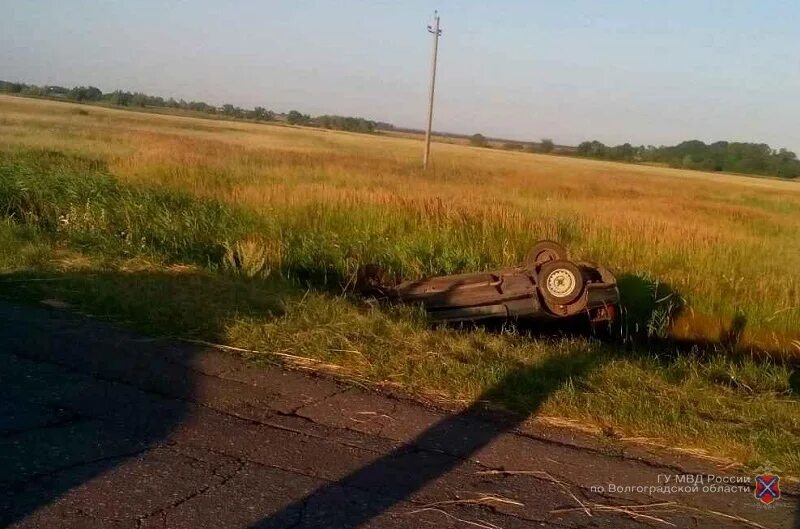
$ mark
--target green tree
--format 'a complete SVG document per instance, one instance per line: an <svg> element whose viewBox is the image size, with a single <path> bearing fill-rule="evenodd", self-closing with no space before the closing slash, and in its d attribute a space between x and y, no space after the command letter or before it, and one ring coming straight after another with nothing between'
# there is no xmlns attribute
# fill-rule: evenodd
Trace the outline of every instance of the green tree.
<svg viewBox="0 0 800 529"><path fill-rule="evenodd" d="M291 110L287 115L287 122L292 125L300 125L307 124L311 122L310 116L302 114L302 113L296 110Z"/></svg>
<svg viewBox="0 0 800 529"><path fill-rule="evenodd" d="M552 139L548 138L545 138L540 140L539 148L542 153L551 153L554 149L555 145Z"/></svg>
<svg viewBox="0 0 800 529"><path fill-rule="evenodd" d="M106 94L106 98L111 104L121 106L128 106L133 96L130 92L125 92L120 90L116 90L110 94Z"/></svg>
<svg viewBox="0 0 800 529"><path fill-rule="evenodd" d="M603 143L595 140L591 141L586 141L579 144L576 151L579 156L583 156L602 159L606 158L607 148Z"/></svg>
<svg viewBox="0 0 800 529"><path fill-rule="evenodd" d="M137 107L144 107L147 105L148 99L146 95L142 93L134 93L130 100L130 105Z"/></svg>
<svg viewBox="0 0 800 529"><path fill-rule="evenodd" d="M372 121L363 118L331 115L321 115L313 119L314 124L320 127L330 129L364 133L373 133L376 127L376 123Z"/></svg>
<svg viewBox="0 0 800 529"><path fill-rule="evenodd" d="M19 83L14 82L8 83L4 82L3 90L12 93L21 93L26 87L26 85Z"/></svg>
<svg viewBox="0 0 800 529"><path fill-rule="evenodd" d="M221 109L221 113L224 115L235 118L241 118L246 116L246 112L242 108L235 106L231 104L224 104ZM202 109L206 108L206 103L200 103Z"/></svg>
<svg viewBox="0 0 800 529"><path fill-rule="evenodd" d="M274 112L268 110L260 106L256 106L253 110L251 116L255 119L259 121L270 121L274 119Z"/></svg>
<svg viewBox="0 0 800 529"><path fill-rule="evenodd" d="M75 87L68 92L67 98L80 102L85 101L98 101L102 98L103 94L98 88L91 86L86 87L82 86L78 87Z"/></svg>
<svg viewBox="0 0 800 529"><path fill-rule="evenodd" d="M472 135L469 139L470 145L478 147L488 147L488 142L486 137L479 133L477 133Z"/></svg>

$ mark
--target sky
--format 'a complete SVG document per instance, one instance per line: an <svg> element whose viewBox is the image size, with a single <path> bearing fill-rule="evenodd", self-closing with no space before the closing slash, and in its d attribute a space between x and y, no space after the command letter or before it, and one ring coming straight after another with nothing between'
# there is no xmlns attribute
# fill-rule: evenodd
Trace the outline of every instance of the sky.
<svg viewBox="0 0 800 529"><path fill-rule="evenodd" d="M116 1L0 0L0 79L38 84L93 85L105 91L123 89L156 95L248 107L259 105L279 112L295 108L305 113L355 115L414 128L425 127L432 38L425 28L438 8L443 32L440 40L434 130L525 140L552 138L559 144L574 144L594 138L606 143L671 144L687 139L753 141L800 151L800 1L691 0L649 1L508 0L495 2L459 0L348 1L142 0Z"/></svg>

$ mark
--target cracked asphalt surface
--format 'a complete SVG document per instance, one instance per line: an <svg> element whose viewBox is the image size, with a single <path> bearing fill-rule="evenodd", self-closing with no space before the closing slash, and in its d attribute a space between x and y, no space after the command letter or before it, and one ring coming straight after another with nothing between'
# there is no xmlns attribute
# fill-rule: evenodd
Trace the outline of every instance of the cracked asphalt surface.
<svg viewBox="0 0 800 529"><path fill-rule="evenodd" d="M145 337L105 323L62 311L0 303L0 526L27 528L159 528L374 527L397 528L440 527L670 527L800 527L796 519L797 497L787 494L770 508L759 506L750 492L661 494L632 489L610 493L607 486L656 486L659 475L725 473L703 461L649 453L642 448L610 449L574 432L548 429L469 410L453 416L404 399L277 367L257 367L234 355L185 343Z"/></svg>

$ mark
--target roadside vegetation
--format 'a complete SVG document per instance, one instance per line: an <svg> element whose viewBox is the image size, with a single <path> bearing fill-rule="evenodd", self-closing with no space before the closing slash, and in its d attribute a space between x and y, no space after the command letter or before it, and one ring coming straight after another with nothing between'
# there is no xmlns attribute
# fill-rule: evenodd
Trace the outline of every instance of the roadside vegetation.
<svg viewBox="0 0 800 529"><path fill-rule="evenodd" d="M793 183L515 153L476 150L454 145L436 145L434 171L424 174L417 166L417 141L144 114L0 96L0 211L0 295L11 299L62 304L152 333L190 338L266 352L255 360L272 361L274 352L322 361L365 381L398 385L413 394L462 404L480 398L493 405L586 425L611 438L645 438L654 443L698 448L754 466L769 462L788 476L800 473L800 390L795 365L800 352L800 253L800 191ZM508 326L501 329L430 327L416 308L375 304L352 295L347 287L359 265L374 261L405 277L478 270L518 262L531 243L545 237L564 242L575 256L607 265L619 276L626 308L624 323L609 342L578 334L548 335Z"/></svg>

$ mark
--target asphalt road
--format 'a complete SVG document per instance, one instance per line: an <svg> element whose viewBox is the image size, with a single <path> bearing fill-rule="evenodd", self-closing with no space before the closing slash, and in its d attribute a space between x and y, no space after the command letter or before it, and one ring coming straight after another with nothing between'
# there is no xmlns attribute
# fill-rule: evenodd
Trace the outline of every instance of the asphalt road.
<svg viewBox="0 0 800 529"><path fill-rule="evenodd" d="M514 418L484 415L471 408L454 416L400 398L280 368L257 367L234 355L188 344L145 337L66 311L0 304L0 526L58 528L155 528L378 527L395 528L446 527L494 528L543 527L800 527L796 514L797 496L786 495L770 507L760 506L750 492L665 493L644 489L677 474L725 473L705 462L632 449L610 450L568 431L532 427Z"/></svg>

